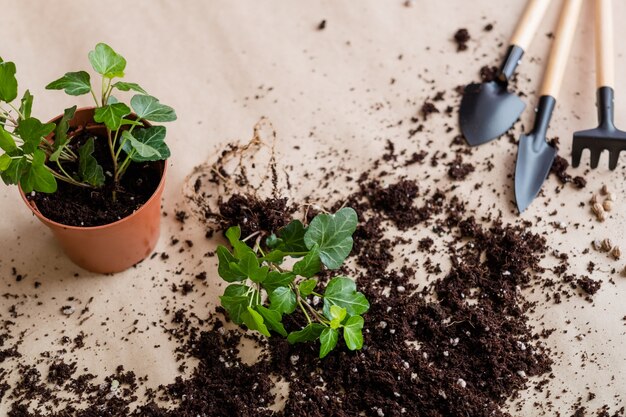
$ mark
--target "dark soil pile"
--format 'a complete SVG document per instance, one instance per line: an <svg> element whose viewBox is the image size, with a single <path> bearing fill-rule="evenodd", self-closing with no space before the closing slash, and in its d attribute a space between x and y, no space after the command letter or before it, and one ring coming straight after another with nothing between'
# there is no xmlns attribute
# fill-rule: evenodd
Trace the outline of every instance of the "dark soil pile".
<svg viewBox="0 0 626 417"><path fill-rule="evenodd" d="M116 191L116 202L112 198L112 194L115 188L111 173L113 172L113 164L105 137L96 137L94 144L95 149L93 155L102 166L106 180L105 185L100 189L87 188L74 186L58 180L58 191L52 194L36 193L30 198L36 203L38 208L43 215L52 220L65 225L90 227L112 223L130 215L142 206L153 194L161 180L162 162L132 163L122 178L121 182ZM78 150L89 138L95 136L91 133L81 132L74 137L69 146L78 155ZM78 172L78 164L66 162L62 165L69 174L74 175ZM55 169L55 165L50 166Z"/></svg>
<svg viewBox="0 0 626 417"><path fill-rule="evenodd" d="M41 404L55 403L59 411L45 413L52 416L132 415L143 416L328 416L351 416L363 413L369 416L507 416L501 405L529 383L528 377L549 373L551 364L549 353L542 347L541 336L530 329L527 313L532 307L520 292L526 287L538 285L538 277L546 271L539 264L548 251L545 239L521 226L504 225L494 220L488 227L464 213L464 204L454 196L438 191L420 193L415 181L401 180L386 187L363 176L358 191L334 205L350 205L358 211L360 223L355 236L353 256L357 269L347 268L345 272L357 278L357 284L371 302L371 309L365 316L365 349L355 353L342 347L321 361L315 344L290 345L278 336L265 341L248 334L267 350L255 365L244 364L238 355L242 332L226 330L218 316L202 320L182 309L173 312L169 334L179 341L179 360L194 356L199 362L188 377L179 377L171 384L147 393L147 400L137 403L137 393L142 381L120 369L103 384L96 384L93 375L77 373L75 364L54 361L44 376L33 367L20 367L20 380L10 396L14 403L9 417L44 415L27 409L32 399ZM390 268L398 257L393 247L415 245L400 232L425 226L450 238L445 248L453 264L446 276L421 289L412 284L416 271L410 267ZM286 199L260 201L249 196L234 195L220 206L224 227L234 224L247 224L246 233L275 231L293 216ZM278 399L273 390L276 380L291 384L282 412L273 412L267 407ZM80 395L82 405L61 402L46 382ZM419 247L428 251L433 245L423 238Z"/></svg>

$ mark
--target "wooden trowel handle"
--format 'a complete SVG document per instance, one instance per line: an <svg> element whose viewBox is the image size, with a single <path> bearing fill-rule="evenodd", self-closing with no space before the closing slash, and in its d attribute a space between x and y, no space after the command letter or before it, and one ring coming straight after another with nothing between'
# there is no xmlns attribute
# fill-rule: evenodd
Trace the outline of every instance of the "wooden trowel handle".
<svg viewBox="0 0 626 417"><path fill-rule="evenodd" d="M596 61L596 79L597 87L609 87L613 88L615 80L614 75L614 49L612 11L612 0L595 0L595 39Z"/></svg>
<svg viewBox="0 0 626 417"><path fill-rule="evenodd" d="M551 0L529 0L522 16L511 39L511 44L519 46L524 50L528 48L550 3Z"/></svg>
<svg viewBox="0 0 626 417"><path fill-rule="evenodd" d="M548 95L556 99L558 95L565 71L568 58L575 32L576 26L580 12L583 0L563 0L563 4L550 55L541 89L541 96Z"/></svg>

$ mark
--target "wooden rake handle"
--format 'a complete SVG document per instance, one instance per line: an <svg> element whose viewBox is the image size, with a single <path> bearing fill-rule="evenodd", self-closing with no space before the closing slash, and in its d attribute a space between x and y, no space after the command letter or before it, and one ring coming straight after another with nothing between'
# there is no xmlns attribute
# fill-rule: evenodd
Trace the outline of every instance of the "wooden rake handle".
<svg viewBox="0 0 626 417"><path fill-rule="evenodd" d="M527 50L542 20L551 1L552 0L529 0L522 16L511 39L510 44L518 46L524 50Z"/></svg>
<svg viewBox="0 0 626 417"><path fill-rule="evenodd" d="M598 88L605 87L614 87L615 79L613 26L612 15L612 0L595 0L595 40L596 62L596 82Z"/></svg>

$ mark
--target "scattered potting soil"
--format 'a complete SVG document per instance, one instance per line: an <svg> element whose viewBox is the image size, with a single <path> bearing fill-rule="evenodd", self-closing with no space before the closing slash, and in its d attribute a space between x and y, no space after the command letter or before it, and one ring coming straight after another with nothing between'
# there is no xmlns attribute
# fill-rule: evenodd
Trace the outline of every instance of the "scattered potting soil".
<svg viewBox="0 0 626 417"><path fill-rule="evenodd" d="M364 349L352 353L342 346L321 361L315 344L290 345L280 337L266 338L225 328L222 308L203 320L184 308L168 311L171 321L164 329L178 343L177 354L181 372L185 370L187 358L198 360L192 370L169 384L139 395L145 380L121 368L101 382L91 374L77 371L75 364L54 360L44 375L33 366L19 365L19 380L8 396L12 404L9 417L48 415L105 416L321 416L457 416L508 416L503 407L506 401L531 383L528 377L549 375L552 359L542 340L552 332L530 328L528 312L534 307L524 297L523 289L543 286L545 291L573 296L572 276L567 273L567 258L558 258L561 281L546 285L541 261L550 251L543 236L533 233L527 225L505 225L496 220L478 220L465 210L465 204L451 191L421 190L416 180L401 179L385 186L366 172L352 180L358 185L357 191L328 204L329 211L348 205L358 210L359 224L354 236L353 265L340 271L354 277L372 305L365 317ZM243 234L272 233L296 216L297 203L278 197L260 199L251 195L234 194L219 204L217 231L238 224L245 228ZM428 229L432 232L418 243L421 250L431 250L436 240L451 260L451 268L440 278L421 288L414 284L416 271L399 256L397 248L417 245L404 232ZM244 337L252 340L265 351L254 364L244 363L238 353ZM597 290L596 285L584 278L575 282L590 295ZM175 289L175 294L188 294L195 286L188 281ZM276 395L276 381L290 386L285 398ZM50 389L51 383L75 399L63 400ZM276 411L268 407L277 401L284 404ZM431 265L428 270L437 275L442 269ZM533 383L539 388L547 379ZM309 207L308 218L317 210ZM424 265L434 262L427 256Z"/></svg>
<svg viewBox="0 0 626 417"><path fill-rule="evenodd" d="M454 35L454 41L456 42L457 46L457 50L458 52L466 50L468 49L467 43L470 39L471 38L469 33L467 29L465 28L461 28L456 31Z"/></svg>
<svg viewBox="0 0 626 417"><path fill-rule="evenodd" d="M569 167L569 162L564 158L559 155L557 155L551 167L551 171L559 180L563 184L572 183L576 188L583 189L586 185L586 180L582 177L579 176L573 177L566 171Z"/></svg>
<svg viewBox="0 0 626 417"><path fill-rule="evenodd" d="M434 113L439 113L439 111L435 105L431 102L429 101L425 101L420 110L420 114L423 118L423 120L427 120L430 115Z"/></svg>
<svg viewBox="0 0 626 417"><path fill-rule="evenodd" d="M351 172L347 179L350 187L334 188L332 175L322 185L330 200L312 205L307 196L295 202L278 193L262 198L248 188L249 180L245 174L231 175L219 163L192 182L190 202L200 208L196 213L210 224L206 235L209 239L231 226L240 225L243 235L272 233L295 217L305 220L322 211L333 211L345 205L355 208L359 219L349 263L339 271L353 277L372 305L365 318L364 349L353 353L342 345L321 361L316 344L291 345L277 335L267 339L231 325L220 306L199 316L183 302L215 277L214 269L190 275L194 281L165 282L172 291L162 297L183 303L176 309L168 304L158 325L177 345L174 357L182 374L169 384L146 389L147 377L139 377L121 367L106 376L97 376L51 354L38 359L39 368L20 358L21 337L14 334L8 320L0 329L0 397L10 401L9 417L124 416L374 416L446 417L451 416L509 416L504 404L530 385L540 392L552 377L553 355L543 341L555 331L529 321L535 305L526 296L539 288L550 303L577 296L592 298L602 282L568 273L568 257L551 249L545 236L534 231L532 223L503 224L495 210L471 211L455 187L470 179L477 166L455 135L449 153L431 152L421 149L405 154L388 141L385 154L361 172ZM440 166L441 189L424 187L419 180L393 176L385 171L397 165L425 164ZM206 201L213 197L202 190L205 181L213 185L232 178L237 188L221 196L214 212ZM255 343L261 352L255 363L242 360L240 353L242 341ZM199 247L182 234L169 240L179 251ZM17 382L11 386L3 382L9 373L2 365L10 360L16 362ZM73 339L63 335L64 346L84 349L84 334ZM181 228L194 221L185 211L177 211L174 216ZM461 30L455 36L460 51L466 49L470 34ZM242 149L233 143L222 154L222 158ZM589 415L586 408L578 403L572 413ZM408 140L424 130L422 125L410 130ZM164 251L154 262L172 261ZM269 176L276 192L276 166ZM550 268L542 266L547 257L557 265ZM607 407L596 414L603 417L610 415ZM322 281L332 276L328 270L319 276ZM278 388L285 384L288 388L283 396ZM439 92L431 102L443 100ZM612 415L624 416L623 408ZM451 265L439 265L443 258Z"/></svg>
<svg viewBox="0 0 626 417"><path fill-rule="evenodd" d="M93 155L102 166L105 173L106 183L101 189L95 189L74 186L58 180L58 191L52 194L40 193L34 193L28 198L36 203L37 207L42 214L49 219L65 225L86 227L103 225L115 222L130 215L148 201L160 183L162 170L162 162L132 163L123 177L117 189L112 178L113 164L105 137L100 137L92 132L80 131L73 139L68 146L77 154L80 147L91 137L96 137ZM63 162L63 168L72 175L76 174L78 170L77 163ZM114 189L116 194L116 201L112 197ZM54 165L50 166L55 169Z"/></svg>
<svg viewBox="0 0 626 417"><path fill-rule="evenodd" d="M489 82L493 81L497 79L499 73L499 69L495 66L483 66L480 70L480 78L482 82Z"/></svg>

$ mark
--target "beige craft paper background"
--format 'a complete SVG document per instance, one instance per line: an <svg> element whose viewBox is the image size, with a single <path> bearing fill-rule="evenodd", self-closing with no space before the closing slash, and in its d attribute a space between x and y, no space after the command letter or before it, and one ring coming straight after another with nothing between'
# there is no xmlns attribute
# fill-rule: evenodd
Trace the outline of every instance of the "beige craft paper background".
<svg viewBox="0 0 626 417"><path fill-rule="evenodd" d="M476 78L479 67L497 62L524 1L460 0L418 0L408 9L401 0L281 1L125 1L89 2L74 0L2 2L0 57L17 63L19 81L35 95L34 114L48 120L76 101L60 92L45 91L42 87L65 72L88 68L86 54L99 40L109 43L128 59L127 81L135 81L176 109L180 119L167 127L173 156L163 203L168 215L157 251L168 251L171 257L166 264L157 258L116 276L95 276L80 270L65 259L50 235L24 207L15 188L0 187L0 293L28 294L16 300L0 298L0 318L8 318L8 307L17 303L19 329L28 331L20 352L34 360L43 351L60 349L59 337L85 331L87 348L78 352L79 367L104 377L119 364L149 378L149 386L170 382L177 373L172 344L150 323L162 319L170 284L209 270L208 288L201 287L178 304L190 306L200 317L213 310L218 290L213 261L202 257L217 242L204 240L202 228L190 224L182 235L172 215L175 208L184 208L181 187L192 167L209 159L230 139L249 139L253 124L265 114L276 127L282 163L296 165L295 181L302 158L330 147L349 150L350 160L344 164L359 171L368 158L380 156L386 137L394 140L398 148L423 149L431 138L430 152L446 149L455 133L444 133L446 124L456 128L456 119L437 114L427 124L427 132L407 141L407 127L387 127L415 114L425 98L443 89L450 98L454 87ZM577 298L557 306L540 304L531 318L543 327L558 329L546 343L558 354L553 378L548 386L555 408L567 413L576 398L592 391L598 396L589 406L626 405L626 365L624 341L626 279L610 272L611 268L623 268L626 262L613 262L600 253L581 254L593 238L610 237L626 249L625 228L624 156L618 171L608 172L604 159L600 169L586 176L590 185L581 192L568 187L556 195L557 181L552 177L544 186L545 193L524 215L546 232L551 246L570 255L573 271L583 274L590 259L599 266L594 278L605 281L593 304ZM586 1L550 134L560 137L565 157L569 154L571 131L595 126L593 59L592 1ZM505 219L513 222L511 181L515 149L505 138L476 150L472 162L492 161L497 168L487 176L480 170L458 189L476 208L493 206L502 210ZM529 95L522 123L528 127L549 45L547 34L555 25L559 1L554 2L520 69L520 87ZM618 69L626 66L626 29L619 17L626 17L626 3L615 0L617 81L616 85L617 125L626 128L626 74ZM591 220L588 208L578 206L605 182L613 186L619 198L618 208L604 225ZM77 318L61 316L59 309L73 295L78 309L92 296L91 312L95 315L79 328ZM468 52L456 53L451 37L459 27L468 27L472 36ZM196 242L193 249L180 256L168 246L171 235L187 236ZM416 176L423 187L434 184L424 167L398 171L397 175ZM516 415L535 416L534 401L546 405L545 392L526 402ZM122 341L136 318L146 331ZM18 284L10 274L13 266L28 278ZM567 234L554 229L552 221L567 222ZM479 194L471 188L481 177L485 184ZM323 18L329 22L324 32L314 30ZM481 30L486 23L496 23L490 34ZM89 96L82 96L77 103L89 105ZM0 405L0 415L7 413L6 401ZM44 284L36 291L31 284L36 280ZM297 153L291 148L298 143L303 148ZM305 160L309 171L316 161ZM183 275L172 274L184 266ZM543 300L539 293L529 298ZM584 166L572 173L583 174ZM532 397L532 389L521 396Z"/></svg>

